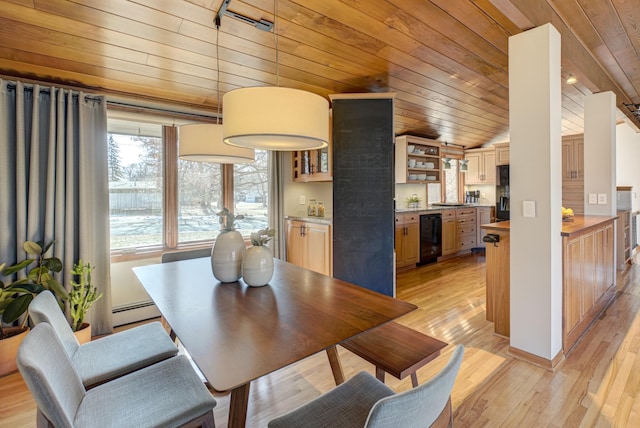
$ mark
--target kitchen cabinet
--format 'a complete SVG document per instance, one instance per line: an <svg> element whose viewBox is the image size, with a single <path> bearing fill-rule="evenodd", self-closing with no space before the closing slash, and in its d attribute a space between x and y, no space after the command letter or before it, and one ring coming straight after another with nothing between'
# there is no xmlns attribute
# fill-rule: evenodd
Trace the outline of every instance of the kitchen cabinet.
<svg viewBox="0 0 640 428"><path fill-rule="evenodd" d="M457 251L456 247L457 235L456 221L455 214L455 210L443 210L442 215L442 256L445 256L453 254Z"/></svg>
<svg viewBox="0 0 640 428"><path fill-rule="evenodd" d="M510 163L510 145L507 141L507 143L497 143L494 145L495 151L495 160L496 166L509 165Z"/></svg>
<svg viewBox="0 0 640 428"><path fill-rule="evenodd" d="M465 151L465 158L468 162L468 168L465 177L465 185L492 184L496 184L496 155L495 148L491 147L492 148L474 149Z"/></svg>
<svg viewBox="0 0 640 428"><path fill-rule="evenodd" d="M395 238L396 266L397 270L414 267L419 262L420 252L420 215L411 213L405 213L403 214L396 214L395 221Z"/></svg>
<svg viewBox="0 0 640 428"><path fill-rule="evenodd" d="M618 270L624 270L631 259L632 246L631 241L631 210L618 210L617 215L618 215L617 232L617 257L616 264Z"/></svg>
<svg viewBox="0 0 640 428"><path fill-rule="evenodd" d="M287 261L302 267L327 275L332 275L332 261L331 252L332 232L331 225L299 220L286 219Z"/></svg>
<svg viewBox="0 0 640 428"><path fill-rule="evenodd" d="M332 181L332 163L331 142L328 147L316 150L294 151L292 155L292 159L293 165L292 169L293 173L293 181L300 182Z"/></svg>
<svg viewBox="0 0 640 428"><path fill-rule="evenodd" d="M476 226L477 232L476 243L476 247L481 248L486 248L486 243L482 239L486 235L487 231L479 227L484 224L488 224L494 222L495 214L494 215L495 209L494 207L476 207Z"/></svg>
<svg viewBox="0 0 640 428"><path fill-rule="evenodd" d="M571 349L595 319L608 304L615 294L614 279L614 246L613 219L592 227L583 229L573 233L563 233L563 346L565 354ZM577 216L575 222L580 220Z"/></svg>
<svg viewBox="0 0 640 428"><path fill-rule="evenodd" d="M575 135L563 137L562 142L562 205L567 208L571 208L577 214L584 214L584 142L583 135Z"/></svg>
<svg viewBox="0 0 640 428"><path fill-rule="evenodd" d="M414 136L404 135L396 137L395 142L395 182L400 184L411 183L429 183L440 182L441 178L440 142L433 140Z"/></svg>
<svg viewBox="0 0 640 428"><path fill-rule="evenodd" d="M476 246L476 208L461 208L456 210L456 252L470 250Z"/></svg>

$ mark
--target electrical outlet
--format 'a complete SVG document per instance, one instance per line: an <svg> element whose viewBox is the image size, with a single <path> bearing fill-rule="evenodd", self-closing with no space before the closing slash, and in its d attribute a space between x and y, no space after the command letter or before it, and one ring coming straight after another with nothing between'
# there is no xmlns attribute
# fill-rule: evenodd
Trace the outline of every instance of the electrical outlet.
<svg viewBox="0 0 640 428"><path fill-rule="evenodd" d="M607 203L607 194L603 193L599 193L598 196L598 204L602 205L606 205Z"/></svg>
<svg viewBox="0 0 640 428"><path fill-rule="evenodd" d="M300 205L302 205L306 204L306 199L305 195L300 195L299 202Z"/></svg>
<svg viewBox="0 0 640 428"><path fill-rule="evenodd" d="M597 194L590 193L588 196L588 203L591 204L597 204Z"/></svg>

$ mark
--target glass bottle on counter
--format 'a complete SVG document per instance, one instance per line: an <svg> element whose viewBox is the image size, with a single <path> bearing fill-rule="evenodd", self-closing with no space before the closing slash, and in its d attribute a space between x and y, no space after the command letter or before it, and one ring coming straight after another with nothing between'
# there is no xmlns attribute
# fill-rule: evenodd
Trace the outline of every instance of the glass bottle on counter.
<svg viewBox="0 0 640 428"><path fill-rule="evenodd" d="M323 201L318 201L317 204L316 213L317 217L324 217L325 213L325 207Z"/></svg>
<svg viewBox="0 0 640 428"><path fill-rule="evenodd" d="M309 217L313 217L317 215L317 206L316 199L310 199L309 204L307 208L307 214Z"/></svg>

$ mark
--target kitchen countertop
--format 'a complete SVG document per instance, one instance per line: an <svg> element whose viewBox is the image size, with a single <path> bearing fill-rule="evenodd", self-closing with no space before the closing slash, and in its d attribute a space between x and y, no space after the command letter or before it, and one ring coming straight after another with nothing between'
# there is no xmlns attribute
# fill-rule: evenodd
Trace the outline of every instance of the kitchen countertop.
<svg viewBox="0 0 640 428"><path fill-rule="evenodd" d="M307 222L315 223L319 224L332 225L332 218L326 217L315 217L299 216L287 215L286 214L285 219L290 220L295 220Z"/></svg>
<svg viewBox="0 0 640 428"><path fill-rule="evenodd" d="M596 226L602 223L616 219L616 216L593 216L575 215L572 222L562 222L562 227L561 236L570 236L574 234ZM505 221L501 222L480 225L481 229L492 230L510 231L510 221Z"/></svg>
<svg viewBox="0 0 640 428"><path fill-rule="evenodd" d="M395 213L408 213L412 212L417 213L424 212L426 213L447 210L463 208L473 208L484 207L491 208L496 206L492 204L464 204L462 205L441 205L443 206L435 205L428 205L427 207L417 208L396 208Z"/></svg>

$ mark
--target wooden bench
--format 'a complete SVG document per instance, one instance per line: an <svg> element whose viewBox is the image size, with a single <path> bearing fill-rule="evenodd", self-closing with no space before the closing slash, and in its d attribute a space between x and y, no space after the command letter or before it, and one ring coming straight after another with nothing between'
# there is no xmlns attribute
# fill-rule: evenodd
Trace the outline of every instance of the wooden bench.
<svg viewBox="0 0 640 428"><path fill-rule="evenodd" d="M341 343L343 347L376 366L376 377L384 383L385 373L389 373L399 379L404 379L407 375L411 375L413 388L418 385L416 370L420 368L440 355L440 351L448 345L446 343L402 325L394 322L389 322L379 327L372 329ZM342 383L341 370L339 366L339 361L328 352L336 384Z"/></svg>

